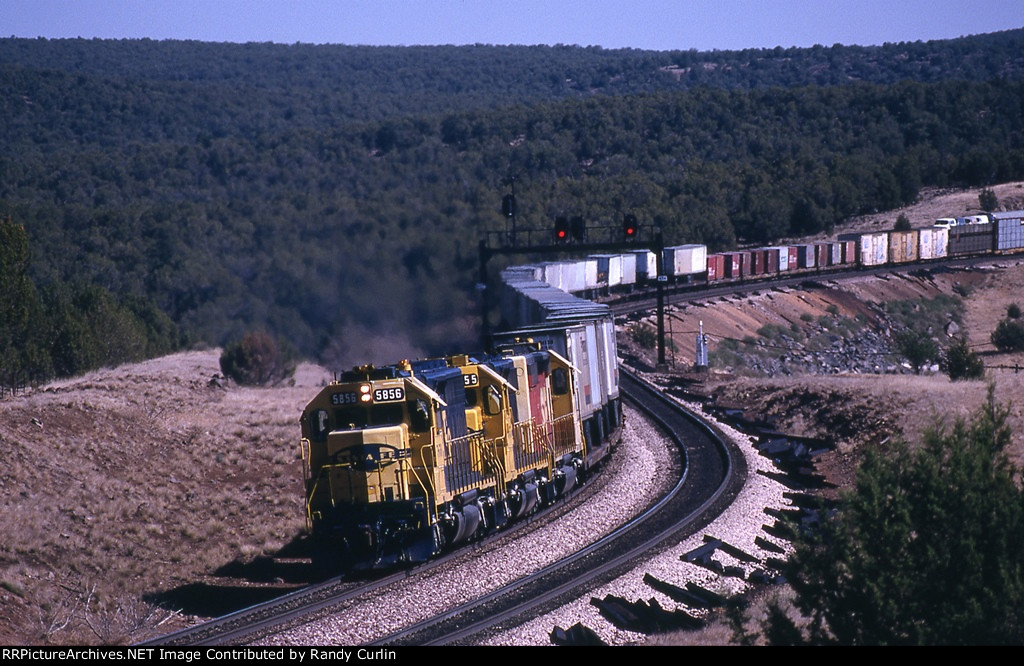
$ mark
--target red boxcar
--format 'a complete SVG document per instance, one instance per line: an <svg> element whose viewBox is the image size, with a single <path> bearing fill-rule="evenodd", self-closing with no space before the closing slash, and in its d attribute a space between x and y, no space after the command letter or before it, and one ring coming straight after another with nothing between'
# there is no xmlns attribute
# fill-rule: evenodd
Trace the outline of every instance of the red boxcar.
<svg viewBox="0 0 1024 666"><path fill-rule="evenodd" d="M743 253L739 252L728 252L723 254L725 265L725 277L732 278L741 278L744 274L744 260Z"/></svg>
<svg viewBox="0 0 1024 666"><path fill-rule="evenodd" d="M707 274L709 282L721 279L725 277L725 255L721 254L709 254L707 257Z"/></svg>

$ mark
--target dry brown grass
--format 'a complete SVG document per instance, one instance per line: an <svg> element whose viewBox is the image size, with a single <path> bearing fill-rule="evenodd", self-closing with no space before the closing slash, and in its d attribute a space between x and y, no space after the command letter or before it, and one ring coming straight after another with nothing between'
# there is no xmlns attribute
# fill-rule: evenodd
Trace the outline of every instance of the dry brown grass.
<svg viewBox="0 0 1024 666"><path fill-rule="evenodd" d="M218 350L184 353L52 383L24 396L0 401L0 525L0 639L1 643L122 641L135 639L141 625L154 624L161 615L141 600L146 595L196 581L228 563L275 552L299 535L304 525L297 421L303 405L329 376L320 367L300 366L294 386L242 388L219 381Z"/></svg>
<svg viewBox="0 0 1024 666"><path fill-rule="evenodd" d="M983 187L964 189L926 188L922 190L916 203L894 210L854 217L836 228L835 234L862 231L891 230L900 214L906 215L913 228L931 226L938 218L963 216L981 212L979 198ZM999 210L1015 210L1024 209L1024 182L1013 182L991 186L999 202ZM825 239L824 234L810 239L814 240Z"/></svg>

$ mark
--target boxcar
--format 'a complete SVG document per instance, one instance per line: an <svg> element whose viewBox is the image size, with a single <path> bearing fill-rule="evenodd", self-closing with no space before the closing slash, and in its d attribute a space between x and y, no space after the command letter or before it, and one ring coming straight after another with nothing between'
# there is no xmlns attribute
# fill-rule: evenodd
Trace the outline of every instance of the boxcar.
<svg viewBox="0 0 1024 666"><path fill-rule="evenodd" d="M1024 247L1024 211L1019 210L991 214L996 225L995 240L995 250L1000 251L1016 250Z"/></svg>

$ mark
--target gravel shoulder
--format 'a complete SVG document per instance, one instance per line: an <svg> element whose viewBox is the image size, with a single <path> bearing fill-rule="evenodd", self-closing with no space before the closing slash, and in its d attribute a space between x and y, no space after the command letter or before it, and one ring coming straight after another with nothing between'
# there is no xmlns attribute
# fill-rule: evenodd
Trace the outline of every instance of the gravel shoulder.
<svg viewBox="0 0 1024 666"><path fill-rule="evenodd" d="M646 643L650 638L644 634L622 630L606 619L590 601L593 597L618 596L631 600L656 600L663 608L673 609L679 606L673 599L649 586L644 580L645 573L680 587L692 582L725 596L747 593L749 585L739 578L721 576L706 568L680 560L681 555L703 544L705 535L720 539L762 559L778 555L762 549L754 540L759 536L785 549L789 544L763 532L761 528L766 521L765 507L781 509L791 506L783 495L787 490L783 485L763 475L759 471L778 473L778 469L769 461L758 454L751 444L751 438L726 424L715 421L715 425L739 447L747 461L749 474L743 488L730 508L697 534L671 547L612 582L597 589L584 592L577 600L541 617L492 637L486 645L550 645L550 632L557 626L566 629L579 622L592 630L606 643L612 645L629 645ZM709 631L681 632L665 639L672 644L701 644L709 641ZM664 438L650 422L642 421L635 426L631 435L649 440ZM739 566L748 575L753 567L721 551L714 557L725 566ZM683 403L695 413L701 413L700 405ZM694 615L707 615L699 610Z"/></svg>
<svg viewBox="0 0 1024 666"><path fill-rule="evenodd" d="M266 639L263 643L273 645L316 644L357 644L390 633L508 584L592 543L638 513L663 492L669 481L670 455L669 442L650 436L649 426L641 416L626 407L623 441L613 453L613 463L601 474L599 490L586 502L552 521L545 521L526 534L519 533L512 539L500 539L481 547L467 549L466 555L439 569L416 575L378 591L374 596L309 624Z"/></svg>

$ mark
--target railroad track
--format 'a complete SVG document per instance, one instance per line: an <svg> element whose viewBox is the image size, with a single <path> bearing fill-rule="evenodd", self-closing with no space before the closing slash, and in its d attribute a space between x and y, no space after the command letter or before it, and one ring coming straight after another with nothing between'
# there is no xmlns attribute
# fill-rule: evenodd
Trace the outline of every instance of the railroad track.
<svg viewBox="0 0 1024 666"><path fill-rule="evenodd" d="M730 502L745 475L742 456L734 455L710 429L653 388L624 371L622 389L624 397L658 423L685 453L685 471L669 496L601 541L528 577L501 588L464 605L380 639L375 644L414 644L458 641L518 615L541 612L545 607L558 604L561 597L579 593L585 583L596 585L650 551L702 526ZM465 548L410 572L402 571L371 582L355 583L335 579L150 642L162 645L195 645L235 643L278 632L280 628L308 622L310 617L333 613L384 587L446 565L451 558L466 557ZM574 503L586 501L586 494L596 483L584 488ZM480 624L472 618L489 617L488 621ZM495 538L508 538L516 532L507 532Z"/></svg>
<svg viewBox="0 0 1024 666"><path fill-rule="evenodd" d="M676 543L705 526L729 504L738 492L746 476L745 460L725 438L721 437L702 421L632 374L623 371L622 391L625 397L664 429L669 436L684 452L686 462L684 474L671 492L655 505L594 544L535 573L456 608L374 641L371 645L439 645L471 642L495 628L517 624L565 603L629 570L640 560Z"/></svg>
<svg viewBox="0 0 1024 666"><path fill-rule="evenodd" d="M369 642L375 645L447 644L473 642L500 627L512 626L554 608L615 577L635 565L637 561L698 531L731 502L746 476L745 460L705 423L630 373L622 371L623 397L661 426L684 452L686 463L683 479L671 493L652 508L594 544L531 575L450 610ZM153 640L150 644L171 645L223 644L250 640L255 636L273 634L279 627L308 622L310 617L331 613L411 575L417 576L465 554L463 549L409 572L403 571L366 583L351 583L336 579L212 621L187 630ZM712 290L675 293L670 301L784 286L788 281L731 283ZM888 265L867 271L795 276L789 279L794 283L818 279L832 280L857 275L894 272ZM636 293L633 301L612 304L616 312L637 310L647 303ZM505 538L529 527L522 524L515 529L493 535L489 540ZM985 257L948 262L961 266L993 259Z"/></svg>
<svg viewBox="0 0 1024 666"><path fill-rule="evenodd" d="M773 276L754 279L725 280L711 284L677 285L666 285L664 292L665 304L670 305L760 291L784 288L795 288L807 283L820 285L852 278L893 274L912 273L921 271L954 270L967 268L1002 260L1019 260L1019 256L986 254L981 255L903 264L877 266L836 270L807 270L791 274L783 273ZM656 289L650 286L627 293L617 294L599 300L609 305L616 316L653 310L657 305Z"/></svg>
<svg viewBox="0 0 1024 666"><path fill-rule="evenodd" d="M176 646L241 644L247 640L275 633L283 627L308 622L311 618L329 614L340 607L356 603L360 599L413 576L426 574L433 570L452 565L452 561L467 556L465 548L460 548L412 569L404 569L369 580L353 581L337 576L267 601L140 644ZM490 535L475 545L481 546L496 541L513 538L542 520L557 520L559 516L588 499L597 486L589 483L574 494L569 500L543 510L527 521L520 522L505 530Z"/></svg>

